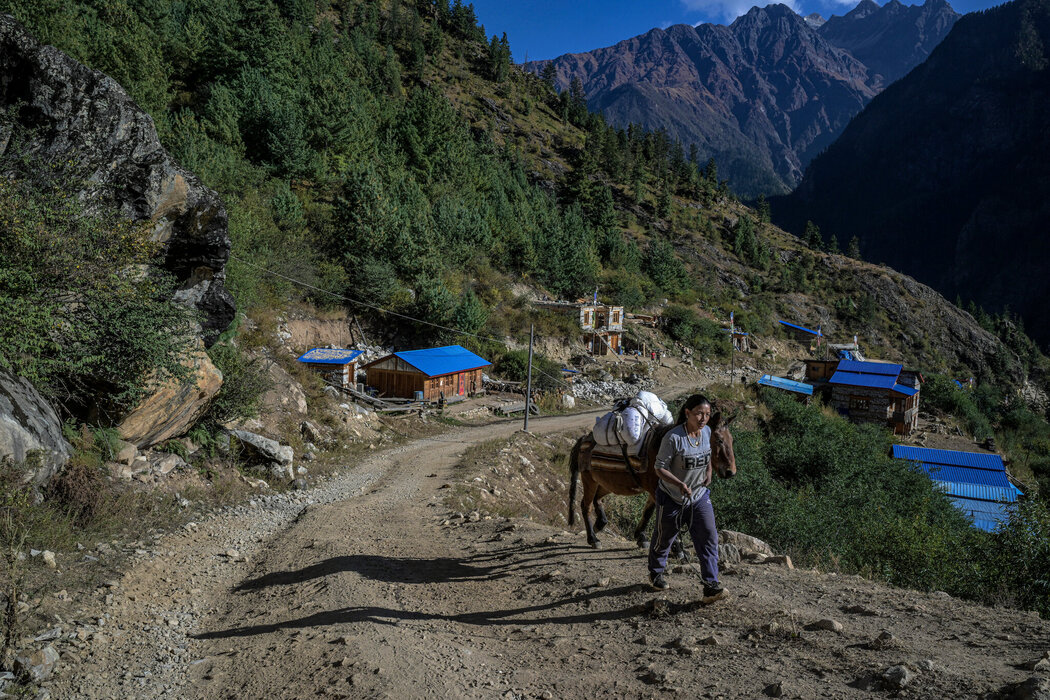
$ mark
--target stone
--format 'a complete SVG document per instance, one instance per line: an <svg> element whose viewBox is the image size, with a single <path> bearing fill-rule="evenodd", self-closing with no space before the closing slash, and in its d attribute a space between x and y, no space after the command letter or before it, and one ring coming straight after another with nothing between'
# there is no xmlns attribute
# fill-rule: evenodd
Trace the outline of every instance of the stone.
<svg viewBox="0 0 1050 700"><path fill-rule="evenodd" d="M888 668L882 672L881 677L885 685L889 688L895 690L901 690L911 683L915 679L915 674L907 666L901 665L897 665Z"/></svg>
<svg viewBox="0 0 1050 700"><path fill-rule="evenodd" d="M290 446L282 445L276 441L248 431L236 429L229 431L243 453L249 460L261 465L272 475L276 478L293 482L295 476L293 464L294 452Z"/></svg>
<svg viewBox="0 0 1050 700"><path fill-rule="evenodd" d="M1041 654L1043 655L1026 663L1022 666L1025 670L1034 671L1050 671L1050 650Z"/></svg>
<svg viewBox="0 0 1050 700"><path fill-rule="evenodd" d="M119 440L117 444L117 451L115 457L115 461L126 466L131 466L138 454L138 447L133 443Z"/></svg>
<svg viewBox="0 0 1050 700"><path fill-rule="evenodd" d="M8 458L17 465L22 474L22 481L38 487L45 485L61 470L74 451L62 434L62 424L56 412L28 380L0 369L0 460ZM3 35L4 17L0 15L0 49L3 48ZM5 62L0 53L0 67Z"/></svg>
<svg viewBox="0 0 1050 700"><path fill-rule="evenodd" d="M768 564L781 565L792 571L794 568L791 558L787 555L776 555L774 556L769 556L765 558L763 563Z"/></svg>
<svg viewBox="0 0 1050 700"><path fill-rule="evenodd" d="M0 109L7 111L13 101L25 102L24 108L14 113L16 121L26 114L26 125L30 130L22 151L43 162L60 163L76 160L81 170L79 198L89 207L101 204L115 207L127 220L150 223L153 239L165 244L164 267L176 278L175 299L194 306L201 312L203 340L210 345L233 320L236 305L225 287L225 266L230 254L227 211L217 193L203 185L199 179L176 164L160 143L152 117L139 107L115 80L83 65L56 48L41 44L12 17L0 14L0 75L19 76L19 89L0 92ZM8 144L0 140L0 153Z"/></svg>
<svg viewBox="0 0 1050 700"><path fill-rule="evenodd" d="M877 616L878 612L863 605L859 605L845 606L841 609L846 613L867 616Z"/></svg>
<svg viewBox="0 0 1050 700"><path fill-rule="evenodd" d="M15 657L14 668L16 674L29 680L38 683L48 679L52 674L59 659L59 654L52 645L48 645L43 648L27 655L20 655Z"/></svg>
<svg viewBox="0 0 1050 700"><path fill-rule="evenodd" d="M727 566L737 564L741 562L741 554L737 546L731 543L722 543L720 542L718 546L719 560L719 564Z"/></svg>
<svg viewBox="0 0 1050 700"><path fill-rule="evenodd" d="M830 618L825 618L813 622L806 625L804 629L811 631L829 631L837 633L842 633L843 629L843 625L839 622Z"/></svg>
<svg viewBox="0 0 1050 700"><path fill-rule="evenodd" d="M307 441L316 444L323 444L325 441L319 428L309 420L301 422L300 426L300 430Z"/></svg>
<svg viewBox="0 0 1050 700"><path fill-rule="evenodd" d="M54 569L57 568L57 563L54 552L48 551L44 551L42 554L42 559L47 567Z"/></svg>
<svg viewBox="0 0 1050 700"><path fill-rule="evenodd" d="M576 404L576 400L572 395L568 394L563 394L561 401L563 410L571 410L575 408Z"/></svg>
<svg viewBox="0 0 1050 700"><path fill-rule="evenodd" d="M178 469L188 468L188 465L183 458L176 454L164 453L153 464L153 471L162 475L166 475L172 471Z"/></svg>
<svg viewBox="0 0 1050 700"><path fill-rule="evenodd" d="M185 432L192 427L222 386L222 372L216 368L204 350L203 344L198 341L198 345L183 362L190 371L190 378L185 382L172 378L159 383L150 383L150 394L125 416L116 428L123 439L142 448L163 442Z"/></svg>
<svg viewBox="0 0 1050 700"><path fill-rule="evenodd" d="M56 627L48 630L35 637L34 641L40 642L45 641L51 641L57 639L62 636L63 631L61 627Z"/></svg>
<svg viewBox="0 0 1050 700"><path fill-rule="evenodd" d="M763 554L767 556L773 556L775 553L769 545L762 540L746 534L729 530L718 530L718 536L720 544L731 544L735 546L742 555L749 553L754 553Z"/></svg>
<svg viewBox="0 0 1050 700"><path fill-rule="evenodd" d="M899 644L895 636L890 631L883 631L873 640L868 645L868 647L874 650L884 650L898 647Z"/></svg>

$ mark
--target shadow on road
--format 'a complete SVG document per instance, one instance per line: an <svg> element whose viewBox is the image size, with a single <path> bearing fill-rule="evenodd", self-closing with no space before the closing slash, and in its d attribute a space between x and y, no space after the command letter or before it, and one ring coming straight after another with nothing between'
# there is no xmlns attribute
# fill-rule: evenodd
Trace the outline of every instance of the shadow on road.
<svg viewBox="0 0 1050 700"><path fill-rule="evenodd" d="M571 624L590 623L602 620L617 620L635 617L643 612L641 606L633 605L620 610L608 610L584 613L547 615L538 614L603 598L612 598L648 589L646 585L634 584L613 588L603 589L545 604L515 608L448 615L370 606L355 606L313 614L305 617L266 624L239 627L192 635L197 640L207 640L246 637L272 633L282 630L341 625L358 622L392 625L405 621L448 621L477 626L506 625Z"/></svg>

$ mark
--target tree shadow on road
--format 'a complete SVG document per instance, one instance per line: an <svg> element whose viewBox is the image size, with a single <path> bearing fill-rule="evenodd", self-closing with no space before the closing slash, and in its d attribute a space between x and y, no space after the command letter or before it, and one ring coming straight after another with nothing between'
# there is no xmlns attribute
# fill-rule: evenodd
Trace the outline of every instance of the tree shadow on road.
<svg viewBox="0 0 1050 700"><path fill-rule="evenodd" d="M449 615L371 606L353 606L331 611L322 612L296 619L228 629L192 635L193 639L206 640L246 637L277 632L281 630L342 625L358 622L367 622L375 624L396 625L405 621L444 621L476 626L561 624L566 625L633 618L645 612L644 606L632 605L622 609L545 616L540 613L556 610L568 605L576 605L604 598L612 598L649 589L644 583L607 588L539 605Z"/></svg>
<svg viewBox="0 0 1050 700"><path fill-rule="evenodd" d="M411 557L392 557L368 554L356 554L332 557L298 570L273 572L243 581L234 588L234 592L254 591L277 586L297 585L312 580L346 572L353 572L370 579L391 583L420 584L472 581L492 581L534 568L551 566L551 558L578 549L570 545L544 544L524 550L516 548L464 557L415 558Z"/></svg>

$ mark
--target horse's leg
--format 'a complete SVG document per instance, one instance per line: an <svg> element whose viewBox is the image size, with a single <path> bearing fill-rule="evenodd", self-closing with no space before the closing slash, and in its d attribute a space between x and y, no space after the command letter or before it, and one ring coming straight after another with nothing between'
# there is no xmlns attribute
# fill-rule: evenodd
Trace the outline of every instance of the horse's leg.
<svg viewBox="0 0 1050 700"><path fill-rule="evenodd" d="M639 548L647 548L651 545L646 535L647 527L655 510L655 501L652 493L649 493L639 522L634 532L634 538Z"/></svg>
<svg viewBox="0 0 1050 700"><path fill-rule="evenodd" d="M594 528L591 521L590 512L598 486L591 473L587 471L582 472L583 494L581 501L581 512L587 535L587 540L591 547L596 548L600 548L600 542L596 536Z"/></svg>
<svg viewBox="0 0 1050 700"><path fill-rule="evenodd" d="M596 520L594 528L595 532L601 532L607 525L609 521L600 500L611 492L602 485L598 485L594 498L593 503L596 513Z"/></svg>

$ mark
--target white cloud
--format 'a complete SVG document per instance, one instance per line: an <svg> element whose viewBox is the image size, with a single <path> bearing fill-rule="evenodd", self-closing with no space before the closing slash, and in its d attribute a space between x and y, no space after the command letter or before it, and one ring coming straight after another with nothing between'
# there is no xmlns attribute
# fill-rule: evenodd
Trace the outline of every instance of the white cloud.
<svg viewBox="0 0 1050 700"><path fill-rule="evenodd" d="M701 12L716 21L729 22L746 13L757 4L752 0L680 0L683 6L689 11ZM786 5L794 11L799 13L799 7L796 0L781 0L780 4ZM857 0L829 0L833 2L855 3Z"/></svg>

